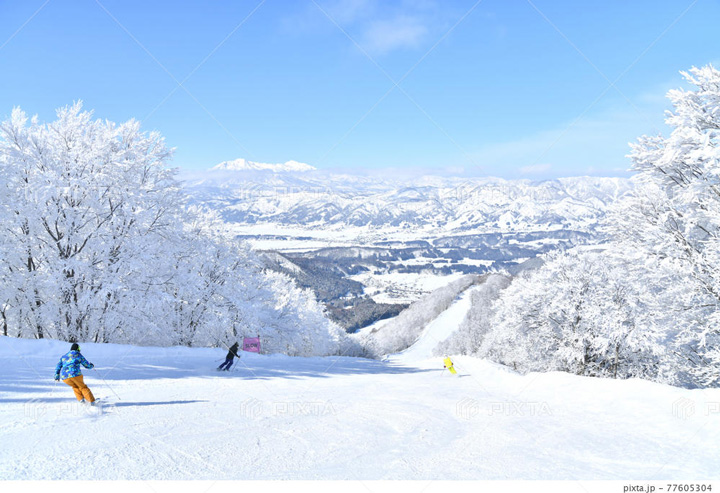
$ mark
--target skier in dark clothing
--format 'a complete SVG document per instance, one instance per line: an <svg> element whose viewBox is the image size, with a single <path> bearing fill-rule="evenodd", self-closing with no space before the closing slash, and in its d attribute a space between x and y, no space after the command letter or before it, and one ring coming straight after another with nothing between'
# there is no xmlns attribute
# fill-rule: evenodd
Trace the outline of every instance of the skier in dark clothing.
<svg viewBox="0 0 720 493"><path fill-rule="evenodd" d="M217 369L227 371L232 367L234 361L234 357L241 357L237 353L239 346L237 342L231 346L229 352L227 353L225 362L220 365Z"/></svg>

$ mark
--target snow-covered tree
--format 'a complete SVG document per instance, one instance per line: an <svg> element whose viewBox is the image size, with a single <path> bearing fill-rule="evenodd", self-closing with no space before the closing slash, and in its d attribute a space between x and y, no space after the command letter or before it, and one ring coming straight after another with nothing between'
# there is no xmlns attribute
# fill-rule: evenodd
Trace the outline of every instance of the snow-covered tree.
<svg viewBox="0 0 720 493"><path fill-rule="evenodd" d="M573 250L547 254L545 264L539 270L529 272L515 279L492 308L496 315L492 322L492 327L483 340L477 354L524 371L561 370L583 375L619 377L640 376L647 378L657 378L655 367L658 355L665 352L659 343L660 331L647 315L654 312L646 303L653 298L647 287L634 281L631 276L633 271L630 262L606 250L594 251Z"/></svg>
<svg viewBox="0 0 720 493"><path fill-rule="evenodd" d="M315 298L311 290L302 290L295 288L291 279L285 275L273 272L267 272L266 276L269 281L268 290L275 294L273 304L273 319L265 325L266 335L264 339L279 352L292 355L330 354L338 347L341 354L354 355L358 350L345 333L339 326L324 316L322 308Z"/></svg>
<svg viewBox="0 0 720 493"><path fill-rule="evenodd" d="M119 124L94 119L78 103L58 110L56 121L44 125L15 108L10 119L0 124L0 330L10 336L59 339L71 341L119 342L138 344L222 345L248 334L290 340L290 344L265 344L266 349L300 355L338 353L348 338L323 316L323 311L289 281L265 273L259 259L247 246L232 239L216 216L187 206L185 196L167 163L171 153L158 133L142 133L138 121Z"/></svg>
<svg viewBox="0 0 720 493"><path fill-rule="evenodd" d="M32 313L35 325L32 329L36 337L50 336L70 340L87 340L94 325L115 307L114 276L119 272L127 273L144 264L137 259L152 255L156 249L147 246L173 234L173 214L180 210L181 196L171 173L163 164L170 154L158 134L140 134L138 122L131 121L120 125L93 119L90 112L82 112L79 103L59 110L57 121L43 126L34 117L28 126L27 118L19 109L15 109L10 120L0 125L0 163L2 167L4 206L3 236L14 242L14 250L5 258L6 268L23 278L21 293L27 313ZM143 276L138 270L132 276ZM100 307L95 300L104 300Z"/></svg>
<svg viewBox="0 0 720 493"><path fill-rule="evenodd" d="M672 298L665 296L665 309L674 312L677 333L671 342L672 349L688 367L691 384L706 386L720 386L720 324L720 199L720 71L711 66L693 69L682 74L694 88L690 90L672 90L667 94L674 108L667 116L666 123L673 129L668 137L642 137L632 147L631 157L637 185L634 195L619 205L612 217L615 237L626 247L641 250L649 261L655 262L666 271L674 284L682 287L682 293Z"/></svg>

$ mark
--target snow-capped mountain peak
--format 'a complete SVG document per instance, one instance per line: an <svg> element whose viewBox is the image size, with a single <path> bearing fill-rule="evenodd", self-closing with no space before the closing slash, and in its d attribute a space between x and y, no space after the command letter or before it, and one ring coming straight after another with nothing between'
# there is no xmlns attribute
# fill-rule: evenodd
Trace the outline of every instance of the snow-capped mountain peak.
<svg viewBox="0 0 720 493"><path fill-rule="evenodd" d="M316 168L308 164L292 160L282 163L262 163L247 160L243 158L230 161L225 161L211 168L211 170L218 171L255 171L259 170L277 172L303 172L316 170Z"/></svg>

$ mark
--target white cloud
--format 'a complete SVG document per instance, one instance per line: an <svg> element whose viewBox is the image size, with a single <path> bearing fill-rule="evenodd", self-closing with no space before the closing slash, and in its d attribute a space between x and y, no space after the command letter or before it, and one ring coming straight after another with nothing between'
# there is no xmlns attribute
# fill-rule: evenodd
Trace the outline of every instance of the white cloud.
<svg viewBox="0 0 720 493"><path fill-rule="evenodd" d="M459 8L433 0L404 0L397 2L386 2L382 0L316 0L317 4L311 1L306 9L291 18L286 18L283 22L285 29L302 34L338 31L335 22L355 40L363 49L373 55L382 55L396 50L421 48L434 35L439 36L457 16L462 13ZM325 14L333 20L328 20Z"/></svg>
<svg viewBox="0 0 720 493"><path fill-rule="evenodd" d="M428 28L425 24L423 20L418 17L401 15L391 19L386 19L374 21L369 24L364 32L362 45L372 52L381 53L386 53L398 49L417 47L422 41L428 32Z"/></svg>

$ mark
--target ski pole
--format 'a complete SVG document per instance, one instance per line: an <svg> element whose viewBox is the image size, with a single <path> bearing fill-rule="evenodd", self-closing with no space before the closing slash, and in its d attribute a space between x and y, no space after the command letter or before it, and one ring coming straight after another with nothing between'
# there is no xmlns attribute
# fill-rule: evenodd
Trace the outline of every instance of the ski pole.
<svg viewBox="0 0 720 493"><path fill-rule="evenodd" d="M99 377L105 384L115 395L118 399L118 400L122 400L118 394L109 386L102 376L101 377L99 373L94 367L93 370L97 373Z"/></svg>

